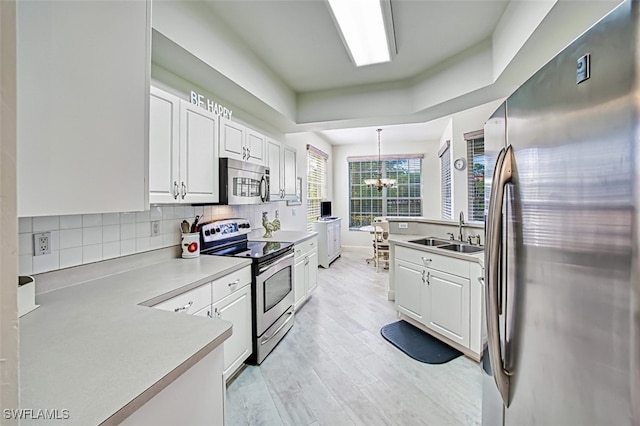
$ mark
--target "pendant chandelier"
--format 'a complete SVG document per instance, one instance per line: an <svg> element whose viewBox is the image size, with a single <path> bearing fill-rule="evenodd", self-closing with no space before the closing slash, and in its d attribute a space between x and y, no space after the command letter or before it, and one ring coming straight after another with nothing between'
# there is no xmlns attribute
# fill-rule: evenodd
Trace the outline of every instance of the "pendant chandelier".
<svg viewBox="0 0 640 426"><path fill-rule="evenodd" d="M367 186L377 188L378 191L382 191L383 188L388 188L393 187L396 183L395 179L386 178L382 178L382 166L380 154L380 134L383 129L377 129L378 137L378 159L379 169L378 173L377 178L371 179L365 179L364 181Z"/></svg>

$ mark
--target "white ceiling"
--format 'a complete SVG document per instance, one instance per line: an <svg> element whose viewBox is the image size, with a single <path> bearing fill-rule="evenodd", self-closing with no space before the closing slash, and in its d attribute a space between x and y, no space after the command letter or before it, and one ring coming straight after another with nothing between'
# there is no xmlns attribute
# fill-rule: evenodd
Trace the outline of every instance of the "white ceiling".
<svg viewBox="0 0 640 426"><path fill-rule="evenodd" d="M235 106L281 132L316 131L332 145L375 140L375 128L383 127L383 139L413 141L439 139L449 117L458 112L505 97L573 39L616 5L620 0L571 1L539 0L391 0L398 55L391 62L357 68L351 61L343 45L325 0L200 0L195 2L165 1L154 4L153 62L224 99L233 100Z"/></svg>
<svg viewBox="0 0 640 426"><path fill-rule="evenodd" d="M411 78L490 37L509 0L392 0L391 5L398 53L392 62L356 68L350 59L344 47L325 0L208 0L207 3L217 16L224 20L251 49L259 57L296 92L305 92L332 89L372 83L394 82Z"/></svg>

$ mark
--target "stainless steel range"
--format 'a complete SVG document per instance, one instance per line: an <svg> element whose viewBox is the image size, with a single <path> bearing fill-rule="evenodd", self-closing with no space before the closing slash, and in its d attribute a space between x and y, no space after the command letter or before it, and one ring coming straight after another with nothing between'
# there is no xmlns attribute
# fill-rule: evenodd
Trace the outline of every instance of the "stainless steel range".
<svg viewBox="0 0 640 426"><path fill-rule="evenodd" d="M292 243L272 241L266 242L248 241L247 234L252 230L249 221L245 219L225 219L200 224L201 254L252 258L252 300L253 314L252 318L253 340L253 352L248 362L260 364L293 325L294 315L293 307L294 301L293 289L294 285L294 252Z"/></svg>

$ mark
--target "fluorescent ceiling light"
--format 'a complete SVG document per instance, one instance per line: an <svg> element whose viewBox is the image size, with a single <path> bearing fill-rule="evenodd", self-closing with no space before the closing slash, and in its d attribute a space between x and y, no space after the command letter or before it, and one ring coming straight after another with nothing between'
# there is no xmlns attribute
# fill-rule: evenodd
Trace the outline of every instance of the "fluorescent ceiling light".
<svg viewBox="0 0 640 426"><path fill-rule="evenodd" d="M327 0L348 51L356 66L361 66L391 61L391 43L388 39L382 7L380 0ZM393 37L392 29L388 34ZM395 51L395 43L392 39L393 45ZM391 19L388 20L391 25Z"/></svg>

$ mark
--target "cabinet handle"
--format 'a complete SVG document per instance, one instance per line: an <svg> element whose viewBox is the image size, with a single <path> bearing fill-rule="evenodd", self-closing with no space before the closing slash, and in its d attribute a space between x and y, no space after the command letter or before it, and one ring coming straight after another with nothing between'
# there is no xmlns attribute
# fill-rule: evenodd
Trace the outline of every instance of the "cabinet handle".
<svg viewBox="0 0 640 426"><path fill-rule="evenodd" d="M314 246L314 243L312 242L311 241L310 246Z"/></svg>
<svg viewBox="0 0 640 426"><path fill-rule="evenodd" d="M296 254L301 254L302 252L299 248L297 251L296 249Z"/></svg>
<svg viewBox="0 0 640 426"><path fill-rule="evenodd" d="M174 312L181 312L186 311L192 306L193 302L194 301L189 301L187 304L182 307L178 307L174 309Z"/></svg>
<svg viewBox="0 0 640 426"><path fill-rule="evenodd" d="M219 308L214 308L214 313L216 318L219 319L221 318L221 315L219 310L217 309Z"/></svg>
<svg viewBox="0 0 640 426"><path fill-rule="evenodd" d="M427 285L430 285L430 272L427 272L427 276L426 279Z"/></svg>
<svg viewBox="0 0 640 426"><path fill-rule="evenodd" d="M243 160L246 159L246 148L244 147L242 148L243 152Z"/></svg>
<svg viewBox="0 0 640 426"><path fill-rule="evenodd" d="M305 256L305 265L308 265L309 264L309 260L308 256Z"/></svg>
<svg viewBox="0 0 640 426"><path fill-rule="evenodd" d="M250 149L251 148L247 148L247 160L251 158Z"/></svg>
<svg viewBox="0 0 640 426"><path fill-rule="evenodd" d="M425 272L427 271L423 270L422 269L421 278L423 283L427 282L426 281L425 276Z"/></svg>
<svg viewBox="0 0 640 426"><path fill-rule="evenodd" d="M424 257L421 257L421 258L423 262L423 263L432 262L432 259Z"/></svg>
<svg viewBox="0 0 640 426"><path fill-rule="evenodd" d="M213 319L213 316L211 310L208 310L207 313L207 317L211 319Z"/></svg>
<svg viewBox="0 0 640 426"><path fill-rule="evenodd" d="M181 197L184 201L184 199L187 193L187 187L184 182L181 182L181 186L182 190L181 193Z"/></svg>
<svg viewBox="0 0 640 426"><path fill-rule="evenodd" d="M227 286L231 287L235 285L239 284L240 280L239 278L234 281L227 284L229 285Z"/></svg>
<svg viewBox="0 0 640 426"><path fill-rule="evenodd" d="M173 186L173 195L175 200L177 200L179 195L179 189L177 181L174 181Z"/></svg>

